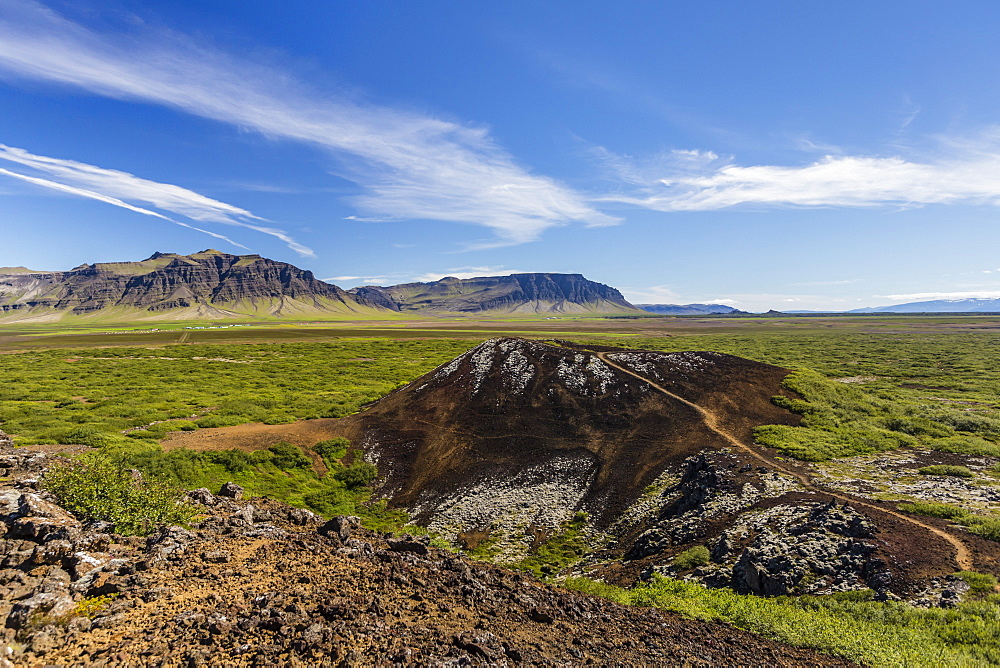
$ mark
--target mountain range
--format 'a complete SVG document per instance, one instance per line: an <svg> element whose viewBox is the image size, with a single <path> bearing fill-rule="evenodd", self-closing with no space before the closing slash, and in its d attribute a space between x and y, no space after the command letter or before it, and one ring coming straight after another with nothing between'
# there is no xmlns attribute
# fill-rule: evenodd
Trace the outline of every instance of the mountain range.
<svg viewBox="0 0 1000 668"><path fill-rule="evenodd" d="M108 322L194 320L393 318L399 316L577 314L738 315L746 312L721 304L630 304L615 287L589 280L580 274L531 273L465 278L448 277L435 281L383 286L361 286L346 290L316 278L311 271L254 254L234 255L210 249L188 255L158 252L143 261L84 264L67 271L38 271L22 267L0 267L0 323L60 321L66 318ZM1000 298L926 301L851 310L845 313L973 313L1000 312Z"/></svg>
<svg viewBox="0 0 1000 668"><path fill-rule="evenodd" d="M635 312L636 308L627 301L617 289L588 280L580 274L524 273L505 276L481 277L465 279L450 277L427 283L417 282L386 287L366 286L351 289L349 293L363 302L399 312L423 311L468 313L491 312L524 313L598 313Z"/></svg>
<svg viewBox="0 0 1000 668"><path fill-rule="evenodd" d="M995 313L1000 312L1000 299L994 298L969 298L963 299L933 300L907 303L878 307L869 307L847 311L851 313L874 313L883 312L906 313L981 313L990 312Z"/></svg>
<svg viewBox="0 0 1000 668"><path fill-rule="evenodd" d="M670 315L708 315L734 313L741 314L745 312L726 305L718 304L688 304L684 305L670 304L635 304L638 308L651 313Z"/></svg>
<svg viewBox="0 0 1000 668"><path fill-rule="evenodd" d="M109 321L272 318L337 318L384 317L417 312L433 315L452 313L510 314L527 313L609 313L638 312L616 289L575 274L538 273L468 279L448 278L429 283L414 283L384 287L365 286L348 291L314 277L310 271L255 255L231 255L211 249L188 255L159 252L140 262L84 264L68 271L44 272L20 267L0 268L0 322L49 321L72 317Z"/></svg>
<svg viewBox="0 0 1000 668"><path fill-rule="evenodd" d="M91 316L112 320L159 319L222 319L248 317L310 316L320 314L365 314L377 310L360 302L340 288L316 279L310 271L255 255L229 255L211 249L186 256L169 253L157 253L140 262L84 264L68 271L44 272L28 270L21 267L0 269L0 316L7 320L56 320L66 316Z"/></svg>

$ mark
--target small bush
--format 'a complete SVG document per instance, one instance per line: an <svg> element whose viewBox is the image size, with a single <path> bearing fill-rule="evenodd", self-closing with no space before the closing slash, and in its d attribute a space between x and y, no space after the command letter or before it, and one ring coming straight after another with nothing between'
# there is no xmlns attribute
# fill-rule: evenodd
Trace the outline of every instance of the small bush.
<svg viewBox="0 0 1000 668"><path fill-rule="evenodd" d="M347 490L340 488L332 488L303 496L304 503L312 510L322 515L329 517L336 515L353 515L357 514L356 496Z"/></svg>
<svg viewBox="0 0 1000 668"><path fill-rule="evenodd" d="M248 453L238 450L225 450L205 453L212 462L223 466L229 473L238 473L250 469L255 463L254 459Z"/></svg>
<svg viewBox="0 0 1000 668"><path fill-rule="evenodd" d="M989 540L1000 542L1000 518L994 517L989 517L971 516L971 518L964 523L971 532L981 536Z"/></svg>
<svg viewBox="0 0 1000 668"><path fill-rule="evenodd" d="M107 444L109 439L107 434L94 427L86 426L80 426L67 431L58 437L59 444L75 444L86 445L92 447L100 447Z"/></svg>
<svg viewBox="0 0 1000 668"><path fill-rule="evenodd" d="M42 487L55 495L59 504L83 520L99 520L111 522L116 532L125 535L146 535L162 524L185 524L197 513L195 507L183 501L184 491L159 481L137 478L130 469L105 457L92 456L83 460L53 466L42 479Z"/></svg>
<svg viewBox="0 0 1000 668"><path fill-rule="evenodd" d="M970 592L974 594L991 594L996 590L998 583L997 578L991 574L981 573L973 571L961 571L954 574L965 581L970 587Z"/></svg>
<svg viewBox="0 0 1000 668"><path fill-rule="evenodd" d="M82 617L93 618L118 596L116 594L110 594L91 597L86 597L79 600L67 617Z"/></svg>
<svg viewBox="0 0 1000 668"><path fill-rule="evenodd" d="M961 520L971 516L969 512L962 508L948 504L935 502L916 501L911 503L904 503L899 505L899 509L908 512L951 520Z"/></svg>
<svg viewBox="0 0 1000 668"><path fill-rule="evenodd" d="M585 531L589 515L585 512L578 510L570 520L561 524L558 530L533 549L531 553L519 562L511 565L515 568L533 573L537 577L541 578L555 574L581 559L589 550L589 543Z"/></svg>
<svg viewBox="0 0 1000 668"><path fill-rule="evenodd" d="M930 442L930 447L937 451L978 456L1000 456L1000 446L977 436L969 436L960 435L944 438L938 438Z"/></svg>
<svg viewBox="0 0 1000 668"><path fill-rule="evenodd" d="M341 459L345 456L350 445L350 440L340 437L318 442L312 449L318 454L329 464Z"/></svg>
<svg viewBox="0 0 1000 668"><path fill-rule="evenodd" d="M195 421L199 428L216 428L234 426L242 423L246 421L238 417L230 416L209 415Z"/></svg>
<svg viewBox="0 0 1000 668"><path fill-rule="evenodd" d="M165 428L171 431L194 431L200 427L196 422L189 420L174 420L162 424Z"/></svg>
<svg viewBox="0 0 1000 668"><path fill-rule="evenodd" d="M900 509L909 512L947 519L965 526L970 532L981 536L989 540L1000 542L1000 517L974 515L965 509L947 504L932 502L912 502L898 505Z"/></svg>
<svg viewBox="0 0 1000 668"><path fill-rule="evenodd" d="M708 549L704 546L699 545L686 550L673 558L673 565L680 571L689 570L709 564L710 558L710 554Z"/></svg>
<svg viewBox="0 0 1000 668"><path fill-rule="evenodd" d="M367 486L377 478L377 468L372 464L361 459L358 459L349 466L334 473L334 478L344 484L347 488L352 489Z"/></svg>
<svg viewBox="0 0 1000 668"><path fill-rule="evenodd" d="M299 447L282 441L267 449L272 454L271 461L278 468L284 470L289 470L297 468L307 468L311 466L311 460L302 451Z"/></svg>
<svg viewBox="0 0 1000 668"><path fill-rule="evenodd" d="M937 424L926 418L910 416L892 416L884 420L884 427L890 430L916 436L945 437L949 437L954 433L951 429L943 425Z"/></svg>
<svg viewBox="0 0 1000 668"><path fill-rule="evenodd" d="M922 475L950 476L953 477L971 478L975 475L969 468L959 465L933 465L922 467L917 471Z"/></svg>

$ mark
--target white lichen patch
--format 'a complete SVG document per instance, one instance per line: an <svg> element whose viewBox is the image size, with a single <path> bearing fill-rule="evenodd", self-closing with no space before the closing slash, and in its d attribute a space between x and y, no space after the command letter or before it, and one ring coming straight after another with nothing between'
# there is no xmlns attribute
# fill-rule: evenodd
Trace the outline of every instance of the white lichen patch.
<svg viewBox="0 0 1000 668"><path fill-rule="evenodd" d="M582 354L575 354L572 361L566 358L560 359L556 371L558 377L566 387L578 394L586 396L588 392L587 383L587 378L585 372L584 361L586 356Z"/></svg>
<svg viewBox="0 0 1000 668"><path fill-rule="evenodd" d="M527 554L533 538L525 533L528 527L542 527L555 530L572 517L594 479L596 468L591 458L561 454L543 463L517 471L508 477L482 479L443 498L427 499L409 510L414 516L431 509L435 513L426 527L455 543L461 531L490 528L493 536L498 536L496 563L508 563L520 560Z"/></svg>
<svg viewBox="0 0 1000 668"><path fill-rule="evenodd" d="M477 393L480 389L493 367L496 349L500 339L490 339L479 346L472 351L469 358L470 364L470 371L473 377L473 394Z"/></svg>
<svg viewBox="0 0 1000 668"><path fill-rule="evenodd" d="M625 353L612 353L608 355L611 360L637 373L655 381L662 381L667 380L660 369L670 369L671 376L676 375L689 379L691 375L701 373L716 365L713 359L714 353L688 352L667 353L647 352L627 352Z"/></svg>
<svg viewBox="0 0 1000 668"><path fill-rule="evenodd" d="M438 370L433 377L434 380L442 380L454 374L459 368L464 360L469 357L472 351L469 351L457 357L438 369ZM426 384L420 388L426 387Z"/></svg>
<svg viewBox="0 0 1000 668"><path fill-rule="evenodd" d="M500 366L503 383L506 389L515 394L523 393L532 379L535 375L536 370L522 350L522 342L509 339L500 343L499 348L507 356Z"/></svg>
<svg viewBox="0 0 1000 668"><path fill-rule="evenodd" d="M587 372L595 381L600 394L606 394L611 386L615 383L615 377L612 369L599 358L593 355L585 368Z"/></svg>

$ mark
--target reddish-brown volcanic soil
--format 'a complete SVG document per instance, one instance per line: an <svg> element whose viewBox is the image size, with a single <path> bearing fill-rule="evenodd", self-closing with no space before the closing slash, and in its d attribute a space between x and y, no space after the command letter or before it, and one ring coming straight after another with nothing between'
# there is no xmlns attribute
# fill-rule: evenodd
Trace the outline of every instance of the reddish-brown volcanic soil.
<svg viewBox="0 0 1000 668"><path fill-rule="evenodd" d="M0 609L7 626L0 631L2 666L359 666L524 665L847 666L849 662L777 643L718 623L700 622L649 609L631 608L547 586L522 574L471 561L409 537L389 538L360 529L355 518L337 518L327 523L305 511L264 499L240 501L200 491L193 494L205 512L190 530L166 526L145 539L106 534L107 524L82 525L32 486L51 458L8 447L0 445L0 459L8 476L0 487L0 553L5 554ZM102 596L104 603L84 609L74 603Z"/></svg>

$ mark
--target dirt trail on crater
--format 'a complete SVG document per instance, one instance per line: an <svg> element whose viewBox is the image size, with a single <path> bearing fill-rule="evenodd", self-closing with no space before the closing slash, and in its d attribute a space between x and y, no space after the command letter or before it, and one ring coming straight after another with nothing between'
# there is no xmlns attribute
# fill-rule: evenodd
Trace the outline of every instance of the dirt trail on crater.
<svg viewBox="0 0 1000 668"><path fill-rule="evenodd" d="M972 570L974 565L971 553L963 541L952 534L941 529L934 527L901 513L860 500L856 498L817 487L812 484L808 476L784 466L765 456L720 427L719 422L714 413L668 390L646 377L616 363L608 357L609 353L598 351L597 356L608 365L620 371L647 383L656 390L696 410L701 416L709 429L742 451L747 453L765 464L797 479L804 487L846 502L892 516L917 526L943 539L952 545L956 553L955 558L960 570Z"/></svg>

